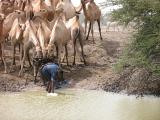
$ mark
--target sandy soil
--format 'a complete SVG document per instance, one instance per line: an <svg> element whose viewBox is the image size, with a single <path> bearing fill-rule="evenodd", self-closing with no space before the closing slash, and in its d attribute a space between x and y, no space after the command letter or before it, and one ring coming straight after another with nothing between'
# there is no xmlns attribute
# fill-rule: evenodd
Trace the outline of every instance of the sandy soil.
<svg viewBox="0 0 160 120"><path fill-rule="evenodd" d="M75 66L71 66L69 67L64 64L65 77L67 81L68 80L69 80L69 84L67 87L81 88L86 89L104 89L105 84L107 83L108 85L113 82L117 82L115 80L115 78L119 76L112 70L112 65L115 64L122 52L125 47L129 42L130 32L126 30L124 31L111 31L113 30L106 32L105 26L104 28L103 26L102 31L103 41L100 40L99 34L97 30L95 30L95 44L93 44L91 36L88 41L84 41L84 50L86 58L87 64L89 65L85 66L84 66L77 57L77 65ZM33 84L33 70L30 68L25 68L25 72L22 78L18 77L18 72L20 67L19 65L18 54L18 50L17 52L16 59L17 57L16 65L13 72L8 74L3 74L3 66L2 68L1 66L0 81L0 91L20 91L24 89L32 89L38 86L41 87L42 84L41 81L39 77L40 82L36 85ZM5 53L7 57L8 69L9 69L11 62L11 46L7 44ZM71 48L69 53L70 57L70 65L73 59ZM1 65L2 66L2 62Z"/></svg>
<svg viewBox="0 0 160 120"><path fill-rule="evenodd" d="M124 48L126 47L129 42L130 32L126 30L122 32L123 31L110 31L106 32L106 31L103 27L102 31L103 41L100 40L98 31L95 31L95 38L96 44L93 44L92 42L92 38L90 37L89 41L86 41L85 44L84 48L87 62L88 62L88 66L84 66L80 65L75 66L71 69L69 73L66 73L66 78L71 81L70 82L71 87L89 89L104 89L104 86L106 86L106 84L109 84L117 81L114 81L119 75L114 72L112 68L113 66L117 61L119 57L122 53Z"/></svg>

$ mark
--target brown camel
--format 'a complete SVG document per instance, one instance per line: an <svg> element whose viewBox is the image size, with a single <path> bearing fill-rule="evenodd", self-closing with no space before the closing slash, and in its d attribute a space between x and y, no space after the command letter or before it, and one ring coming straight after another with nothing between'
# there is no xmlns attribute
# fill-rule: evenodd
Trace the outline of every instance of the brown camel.
<svg viewBox="0 0 160 120"><path fill-rule="evenodd" d="M32 2L33 10L34 13L38 12L43 9L46 10L47 10L47 15L48 13L47 18L49 21L53 20L54 16L54 9L50 6L49 6L42 0L37 0Z"/></svg>
<svg viewBox="0 0 160 120"><path fill-rule="evenodd" d="M81 5L77 7L74 7L71 1L72 0L60 0L56 7L57 8L63 8L65 15L66 21L70 20L68 19L75 17L73 16L77 16L75 15L80 12L82 7L81 6Z"/></svg>
<svg viewBox="0 0 160 120"><path fill-rule="evenodd" d="M54 48L55 45L56 47L57 54L58 60L58 62L61 66L61 60L63 51L63 47L65 47L65 50L66 54L65 52L67 63L68 66L68 54L67 45L69 41L71 38L70 33L67 28L65 24L64 19L65 17L63 12L63 8L62 8L57 9L56 7L56 12L58 15L58 16L52 30L50 40L48 46L48 56L49 58L53 56L55 46Z"/></svg>
<svg viewBox="0 0 160 120"><path fill-rule="evenodd" d="M7 15L3 23L3 37L6 38L8 37L8 34L11 29L12 26L15 19L17 18L21 18L21 21L25 22L26 21L25 14L24 12L19 10L15 10L12 14L11 12L8 16Z"/></svg>
<svg viewBox="0 0 160 120"><path fill-rule="evenodd" d="M90 0L90 2L86 3L86 0L81 0L82 7L84 12L85 18L85 32L86 34L87 24L88 20L90 24L89 25L88 33L87 36L86 40L88 40L89 34L91 29L92 34L93 42L95 42L94 39L94 33L93 26L95 21L97 21L99 29L100 39L102 40L101 30L100 21L101 16L101 12L99 8L95 3L94 0Z"/></svg>
<svg viewBox="0 0 160 120"><path fill-rule="evenodd" d="M21 10L24 10L26 14L26 18L28 19L32 19L33 15L34 16L32 4L31 0L26 0L24 1L23 1L22 5Z"/></svg>
<svg viewBox="0 0 160 120"><path fill-rule="evenodd" d="M14 6L12 5L13 4L8 1L0 1L0 13L4 14L5 16L12 12L13 10L14 12Z"/></svg>
<svg viewBox="0 0 160 120"><path fill-rule="evenodd" d="M47 48L50 38L51 31L45 23L40 23L37 31L37 36L40 42L40 45L42 49L43 58L46 59L47 57Z"/></svg>
<svg viewBox="0 0 160 120"><path fill-rule="evenodd" d="M50 6L55 10L56 7L60 0L45 0L46 5Z"/></svg>
<svg viewBox="0 0 160 120"><path fill-rule="evenodd" d="M27 20L25 24L26 28L25 26L25 30L23 34L23 42L22 40L23 48L24 53L23 51L23 57L21 63L21 68L19 74L19 76L21 76L23 72L24 63L27 56L28 58L28 59L30 66L32 66L30 62L29 54L29 50L32 48L35 48L34 53L34 58L42 58L42 52L39 41L37 37L34 29L35 29L34 25L31 20Z"/></svg>
<svg viewBox="0 0 160 120"><path fill-rule="evenodd" d="M0 56L2 61L4 65L4 70L5 68L4 73L7 73L7 67L5 59L4 50L4 44L3 31L3 24L4 18L5 20L4 14L0 14L0 29L1 27L0 32Z"/></svg>
<svg viewBox="0 0 160 120"><path fill-rule="evenodd" d="M12 48L13 52L12 50L13 54L13 58L11 66L11 71L13 67L14 64L15 66L15 58L16 46L22 44L23 36L23 34L25 27L24 23L20 23L22 22L17 18L16 18L13 23L12 27L9 33L9 37L11 41L12 46L13 50ZM20 63L22 58L22 53L20 53Z"/></svg>
<svg viewBox="0 0 160 120"><path fill-rule="evenodd" d="M80 44L81 50L81 55L83 56L80 56L81 59L84 63L85 65L86 63L84 56L83 43L84 38L85 40L85 35L82 25L81 25L79 20L79 16L78 15L74 17L68 21L67 27L71 34L71 40L73 41L74 53L74 58L73 65L75 65L75 61L76 53L77 51L79 54L79 50L77 44L77 39L78 39Z"/></svg>

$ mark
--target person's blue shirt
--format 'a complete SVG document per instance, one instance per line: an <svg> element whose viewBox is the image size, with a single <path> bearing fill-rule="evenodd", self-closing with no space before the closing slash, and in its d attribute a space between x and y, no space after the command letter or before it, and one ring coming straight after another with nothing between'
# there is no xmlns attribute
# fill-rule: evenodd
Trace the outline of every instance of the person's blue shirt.
<svg viewBox="0 0 160 120"><path fill-rule="evenodd" d="M46 78L48 80L55 81L56 79L57 72L59 67L57 64L53 63L49 63L45 64L43 67L42 65L41 72L42 76Z"/></svg>

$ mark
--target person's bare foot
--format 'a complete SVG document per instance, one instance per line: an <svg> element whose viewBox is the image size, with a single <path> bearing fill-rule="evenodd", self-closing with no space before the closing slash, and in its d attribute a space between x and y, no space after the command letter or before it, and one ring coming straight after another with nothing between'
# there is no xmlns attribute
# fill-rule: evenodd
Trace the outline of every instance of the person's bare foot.
<svg viewBox="0 0 160 120"><path fill-rule="evenodd" d="M59 95L56 93L48 93L47 96L52 96L55 97Z"/></svg>

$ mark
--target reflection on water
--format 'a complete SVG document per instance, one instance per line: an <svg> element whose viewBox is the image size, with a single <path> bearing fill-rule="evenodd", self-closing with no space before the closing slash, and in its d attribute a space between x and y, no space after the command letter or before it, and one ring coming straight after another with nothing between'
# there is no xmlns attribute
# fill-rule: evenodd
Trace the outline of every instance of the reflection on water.
<svg viewBox="0 0 160 120"><path fill-rule="evenodd" d="M14 94L16 93L0 93L0 120L160 120L160 99L152 97L146 97L137 99L133 96L118 95L101 91L74 90L70 89L61 90L57 91L60 95L56 97L48 97L46 92L40 91L36 91L20 93Z"/></svg>

